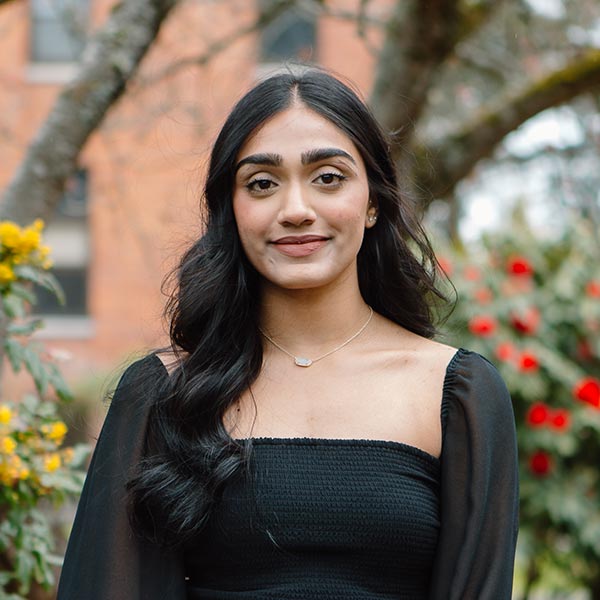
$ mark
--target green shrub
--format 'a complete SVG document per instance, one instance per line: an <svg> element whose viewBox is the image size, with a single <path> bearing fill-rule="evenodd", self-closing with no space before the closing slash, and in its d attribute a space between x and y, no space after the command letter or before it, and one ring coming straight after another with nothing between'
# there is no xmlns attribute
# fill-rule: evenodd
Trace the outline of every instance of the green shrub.
<svg viewBox="0 0 600 600"><path fill-rule="evenodd" d="M35 302L33 285L41 285L63 298L59 286L50 272L49 249L41 243L42 221L37 221L27 229L6 221L0 223L0 324L2 340L2 353L15 373L24 370L33 378L36 391L17 400L1 399L0 404L0 597L7 600L26 598L34 582L47 590L54 585L53 565L60 564L60 557L54 554L54 537L44 508L64 501L66 495L76 495L80 492L85 474L80 468L90 449L85 445L64 448L63 441L68 428L58 415L58 403L68 401L70 394L57 367L40 344L31 339L32 334L42 326L41 320L29 317L29 309Z"/></svg>
<svg viewBox="0 0 600 600"><path fill-rule="evenodd" d="M507 384L514 403L519 443L521 493L519 551L526 595L541 577L556 587L600 589L600 242L597 231L590 222L577 221L560 239L537 238L521 218L516 217L508 231L485 236L480 247L471 251L447 251L440 260L460 294L457 306L447 324L448 334L454 343L480 352L495 363Z"/></svg>

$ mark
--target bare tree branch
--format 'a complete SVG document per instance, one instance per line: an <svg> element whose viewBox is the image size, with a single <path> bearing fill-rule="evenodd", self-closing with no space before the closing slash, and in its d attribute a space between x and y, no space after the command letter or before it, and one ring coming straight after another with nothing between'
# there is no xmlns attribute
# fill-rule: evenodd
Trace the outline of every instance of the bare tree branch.
<svg viewBox="0 0 600 600"><path fill-rule="evenodd" d="M439 67L453 50L461 28L462 20L458 0L431 0L427 2L420 0L403 0L397 2L387 28L387 34L381 53L371 100L372 108L384 126L390 130L403 133L403 146L409 140L415 125L426 103L426 98L436 72Z"/></svg>
<svg viewBox="0 0 600 600"><path fill-rule="evenodd" d="M107 23L90 42L83 56L80 72L73 82L67 85L59 95L46 121L31 144L25 157L4 195L0 209L0 218L9 218L25 224L36 217L49 218L63 193L67 179L75 172L79 154L89 136L100 123L108 110L123 94L127 83L155 38L163 22L178 0L124 0L113 9Z"/></svg>
<svg viewBox="0 0 600 600"><path fill-rule="evenodd" d="M224 50L243 37L261 30L272 22L284 12L294 5L296 0L279 0L269 5L268 9L260 12L255 21L208 45L208 47L202 54L185 57L170 64L162 70L150 76L141 78L137 82L143 86L152 85L172 76L176 74L185 68L192 66L200 67L205 65L216 55Z"/></svg>
<svg viewBox="0 0 600 600"><path fill-rule="evenodd" d="M506 1L504 0L482 0L478 3L462 2L460 6L460 25L458 33L457 43L472 35L476 31L480 29L491 17L494 12Z"/></svg>
<svg viewBox="0 0 600 600"><path fill-rule="evenodd" d="M449 195L460 180L467 176L480 160L490 156L494 150L507 134L514 130L530 118L545 110L567 102L582 94L600 88L600 50L593 50L574 62L548 75L533 83L521 93L505 101L497 107L484 112L481 116L457 133L449 136L437 145L428 149L418 148L414 151L417 161L415 176L421 188L426 188L434 197L443 197Z"/></svg>

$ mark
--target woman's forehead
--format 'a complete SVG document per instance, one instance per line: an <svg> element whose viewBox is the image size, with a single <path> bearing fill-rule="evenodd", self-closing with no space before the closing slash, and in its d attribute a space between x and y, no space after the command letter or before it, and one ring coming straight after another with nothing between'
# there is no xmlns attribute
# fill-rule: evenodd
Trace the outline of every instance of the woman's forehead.
<svg viewBox="0 0 600 600"><path fill-rule="evenodd" d="M258 127L247 139L242 146L238 155L238 162L249 154L262 153L292 158L305 159L308 154L322 148L337 148L345 152L356 162L360 157L358 150L349 136L336 125L315 111L304 106L293 106L271 117Z"/></svg>

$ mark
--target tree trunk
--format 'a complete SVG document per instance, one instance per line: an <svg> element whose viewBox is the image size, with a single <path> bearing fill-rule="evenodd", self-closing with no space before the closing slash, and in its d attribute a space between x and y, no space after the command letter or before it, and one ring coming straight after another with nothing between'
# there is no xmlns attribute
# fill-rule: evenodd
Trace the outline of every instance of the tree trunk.
<svg viewBox="0 0 600 600"><path fill-rule="evenodd" d="M124 0L113 9L107 22L86 47L78 76L59 95L46 121L31 144L25 157L4 195L0 209L0 219L9 218L21 224L26 224L37 218L49 219L64 191L67 180L75 172L79 155L89 136L98 126L111 106L122 96L127 84L158 33L160 26L178 0Z"/></svg>

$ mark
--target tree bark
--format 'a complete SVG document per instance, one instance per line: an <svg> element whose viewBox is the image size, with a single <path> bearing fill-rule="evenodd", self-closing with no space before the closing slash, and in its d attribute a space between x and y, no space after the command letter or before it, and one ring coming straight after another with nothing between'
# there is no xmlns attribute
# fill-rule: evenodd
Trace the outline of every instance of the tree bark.
<svg viewBox="0 0 600 600"><path fill-rule="evenodd" d="M178 0L124 0L113 9L107 22L86 47L79 73L73 82L67 85L59 95L47 119L30 146L24 159L4 194L0 208L0 218L9 218L24 225L36 218L49 219L61 197L68 179L76 170L78 157L89 136L98 126L109 109L122 95L129 80L158 33L160 26Z"/></svg>
<svg viewBox="0 0 600 600"><path fill-rule="evenodd" d="M486 110L476 119L461 130L433 146L413 147L413 153L416 158L415 178L420 188L426 188L431 194L431 199L445 197L452 193L458 183L469 174L479 161L490 156L507 134L516 129L527 120L545 110L567 102L584 93L600 88L600 50L592 50L576 61L536 81L521 93L500 103L497 107Z"/></svg>
<svg viewBox="0 0 600 600"><path fill-rule="evenodd" d="M371 100L371 105L380 122L389 130L398 134L396 141L400 143L395 147L396 153L408 145L415 126L426 104L427 95L433 82L436 71L452 51L460 30L461 16L458 0L403 0L397 3L387 27L385 40L380 55Z"/></svg>

